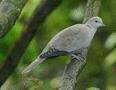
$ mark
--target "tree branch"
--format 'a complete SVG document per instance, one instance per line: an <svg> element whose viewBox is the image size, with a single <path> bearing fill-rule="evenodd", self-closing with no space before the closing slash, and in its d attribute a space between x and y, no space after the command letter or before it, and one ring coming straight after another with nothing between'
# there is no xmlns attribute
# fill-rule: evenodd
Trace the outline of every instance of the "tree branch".
<svg viewBox="0 0 116 90"><path fill-rule="evenodd" d="M83 62L78 61L80 60L72 59L71 61L65 68L63 73L62 80L61 81L59 90L77 90L75 89L76 87L77 79L79 75L83 69L86 63L86 57L88 49L86 48L87 49L83 49L81 55L81 56L85 58L82 58L82 60ZM97 16L98 14L101 3L101 0L88 0L87 5L87 6L84 19L83 22L84 24L90 17L94 16Z"/></svg>
<svg viewBox="0 0 116 90"><path fill-rule="evenodd" d="M101 4L101 0L88 0L86 7L86 10L83 22L84 23L90 18L94 16L97 16L98 15Z"/></svg>
<svg viewBox="0 0 116 90"><path fill-rule="evenodd" d="M30 21L25 28L19 39L18 38L11 50L8 54L8 56L6 57L4 65L0 68L0 86L5 82L8 77L12 74L16 67L19 62L19 61L21 57L24 53L27 47L32 39L36 33L38 28L43 22L50 13L60 4L62 0L44 0L42 4L35 9L34 13L31 18Z"/></svg>
<svg viewBox="0 0 116 90"><path fill-rule="evenodd" d="M10 31L10 30L14 24L16 20L20 14L22 10L22 9L27 1L28 0L4 0L0 1L0 38L4 36L5 34L6 36L6 33Z"/></svg>

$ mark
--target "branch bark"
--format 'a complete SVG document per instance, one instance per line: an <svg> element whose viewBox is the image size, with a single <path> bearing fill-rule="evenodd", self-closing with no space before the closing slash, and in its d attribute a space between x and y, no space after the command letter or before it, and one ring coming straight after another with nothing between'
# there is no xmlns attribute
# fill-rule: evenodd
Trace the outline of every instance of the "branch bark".
<svg viewBox="0 0 116 90"><path fill-rule="evenodd" d="M88 49L88 48L84 49L83 49L81 53L81 57L83 57L82 60L82 62L78 61L80 60L72 59L71 61L65 68L63 73L62 80L61 81L59 90L78 90L76 89L77 79L79 75L83 69L86 63L86 57ZM98 15L101 3L101 0L88 0L86 8L86 10L83 22L84 23L90 18L93 16L97 16Z"/></svg>
<svg viewBox="0 0 116 90"><path fill-rule="evenodd" d="M6 81L8 77L12 74L16 67L19 62L19 61L21 57L24 53L27 47L32 39L35 35L39 26L40 26L49 14L60 4L62 0L44 0L42 4L38 6L37 7L34 12L34 13L31 18L29 22L25 28L24 29L21 35L17 40L11 50L8 54L8 56L6 57L4 65L0 68L0 86Z"/></svg>
<svg viewBox="0 0 116 90"><path fill-rule="evenodd" d="M27 1L28 0L0 0L0 38L4 36L5 34L6 36L6 33L10 31L10 30L14 24L16 20L20 14L22 10L22 9Z"/></svg>

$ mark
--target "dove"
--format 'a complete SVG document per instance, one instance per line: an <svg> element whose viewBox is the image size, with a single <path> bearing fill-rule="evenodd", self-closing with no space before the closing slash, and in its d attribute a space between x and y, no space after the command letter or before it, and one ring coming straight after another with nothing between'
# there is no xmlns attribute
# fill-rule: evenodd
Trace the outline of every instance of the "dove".
<svg viewBox="0 0 116 90"><path fill-rule="evenodd" d="M31 71L35 67L39 64L40 64L45 60L48 58L53 57L67 55L65 56L70 56L76 58L78 58L78 56L79 55L75 53L80 53L80 50L83 48L88 48L91 43L92 39L93 39L94 35L99 27L106 26L103 23L102 19L100 17L96 16L95 17L91 17L86 23L82 24L76 24L69 27L63 30L54 36L48 43L41 53L37 58L36 60L35 60L23 70L22 74L25 74ZM78 60L80 59L76 59Z"/></svg>

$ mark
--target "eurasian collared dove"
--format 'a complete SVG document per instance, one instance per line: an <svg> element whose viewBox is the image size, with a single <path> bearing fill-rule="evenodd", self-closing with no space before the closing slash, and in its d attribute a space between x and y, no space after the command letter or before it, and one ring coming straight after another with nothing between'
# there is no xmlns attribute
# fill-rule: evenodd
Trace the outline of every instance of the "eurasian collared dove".
<svg viewBox="0 0 116 90"><path fill-rule="evenodd" d="M93 17L88 20L85 24L77 24L69 27L60 32L53 37L47 45L42 52L37 58L36 60L35 60L28 66L27 67L22 73L23 74L25 74L32 70L34 67L41 63L46 59L50 57L64 55L72 56L75 57L75 52L77 52L82 48L87 48L90 44L96 31L99 27L104 26L103 22L101 18L96 16L97 17Z"/></svg>

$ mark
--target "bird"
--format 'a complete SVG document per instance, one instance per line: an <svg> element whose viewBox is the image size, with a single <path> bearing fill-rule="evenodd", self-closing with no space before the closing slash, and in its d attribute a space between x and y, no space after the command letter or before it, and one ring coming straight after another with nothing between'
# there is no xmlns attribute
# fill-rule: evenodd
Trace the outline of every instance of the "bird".
<svg viewBox="0 0 116 90"><path fill-rule="evenodd" d="M94 36L94 35L99 27L101 27L105 26L105 25L100 17L96 16L90 18L83 24L76 24L71 26L67 28L66 28L54 36L48 43L39 56L29 65L22 71L22 74L26 74L30 72L33 69L39 64L40 64L45 60L48 58L52 57L63 56L63 55L70 56L75 58L79 58L78 57L78 54L76 54L81 52L79 51L83 48L87 48L89 47ZM78 60L80 59L76 59Z"/></svg>

